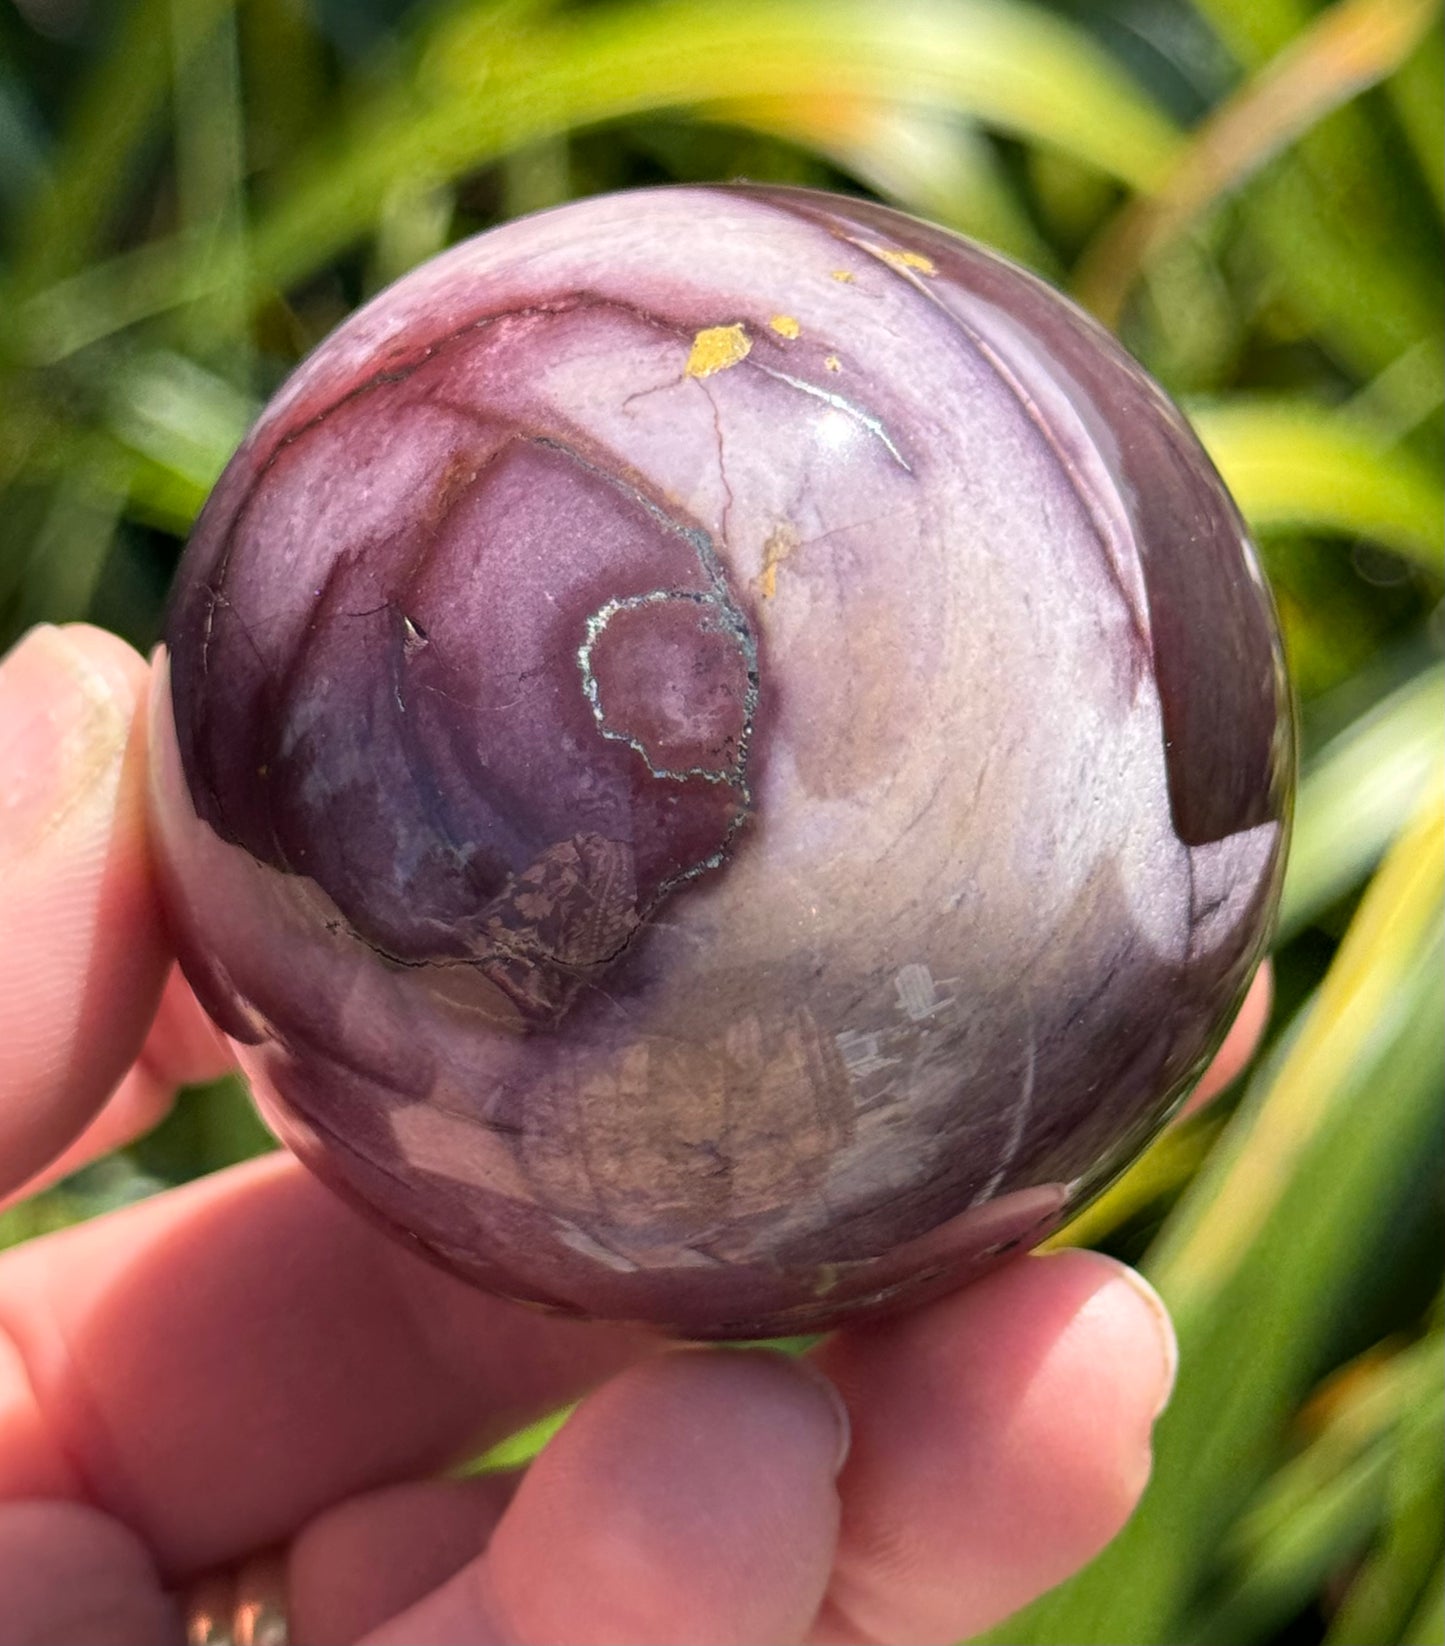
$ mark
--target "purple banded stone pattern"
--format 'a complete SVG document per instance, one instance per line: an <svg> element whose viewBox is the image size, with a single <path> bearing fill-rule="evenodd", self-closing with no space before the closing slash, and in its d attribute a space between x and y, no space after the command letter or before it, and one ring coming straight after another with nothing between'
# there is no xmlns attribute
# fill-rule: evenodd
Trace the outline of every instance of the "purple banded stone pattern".
<svg viewBox="0 0 1445 1646"><path fill-rule="evenodd" d="M1042 1236L1119 1172L1182 1097L1221 1038L1263 949L1280 879L1294 765L1292 715L1271 601L1237 512L1179 412L1108 336L1049 287L976 245L878 206L810 192L737 186L670 188L594 199L507 225L439 256L361 309L304 363L268 408L214 490L183 561L169 621L169 682L155 693L152 796L165 896L186 975L237 1048L269 1122L323 1180L457 1272L507 1296L704 1337L810 1330L940 1292Z"/></svg>

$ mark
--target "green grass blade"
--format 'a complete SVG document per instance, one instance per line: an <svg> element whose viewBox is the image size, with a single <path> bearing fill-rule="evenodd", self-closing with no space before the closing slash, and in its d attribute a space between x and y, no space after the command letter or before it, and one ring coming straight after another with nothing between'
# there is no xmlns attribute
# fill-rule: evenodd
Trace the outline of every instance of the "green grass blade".
<svg viewBox="0 0 1445 1646"><path fill-rule="evenodd" d="M1438 356L1440 352L1442 287L1436 223L1427 221L1429 196L1413 177L1403 175L1395 153L1367 109L1357 105L1339 110L1273 166L1244 194L1242 222L1277 277L1270 299L1318 337L1361 378L1373 377L1422 340ZM1253 69L1281 50L1312 21L1317 8L1300 0L1194 0L1240 65Z"/></svg>
<svg viewBox="0 0 1445 1646"><path fill-rule="evenodd" d="M1265 1640L1288 1623L1335 1572L1361 1553L1388 1514L1392 1488L1402 1458L1409 1457L1423 1418L1426 1432L1438 1428L1445 1406L1438 1369L1445 1342L1438 1333L1408 1349L1349 1369L1325 1392L1329 1405L1321 1427L1304 1449L1277 1471L1227 1539L1221 1555L1231 1574L1210 1598L1207 1610L1185 1633L1192 1646L1236 1646L1241 1640ZM1438 1539L1430 1527L1425 1557L1433 1557ZM1354 1646L1368 1646L1364 1636L1346 1635ZM1418 1597L1420 1570L1407 1602Z"/></svg>
<svg viewBox="0 0 1445 1646"><path fill-rule="evenodd" d="M1403 1415L1387 1484L1388 1498L1387 1522L1377 1546L1356 1577L1330 1626L1325 1646L1390 1646L1408 1627L1412 1611L1423 1600L1445 1544L1445 1397L1440 1388L1440 1345L1438 1332L1430 1342L1429 1386L1422 1390L1416 1406Z"/></svg>
<svg viewBox="0 0 1445 1646"><path fill-rule="evenodd" d="M24 628L38 622L64 623L85 618L114 538L124 499L110 490L87 483L86 477L71 472L58 475L51 503L37 538L31 545L16 616L17 625Z"/></svg>
<svg viewBox="0 0 1445 1646"><path fill-rule="evenodd" d="M103 1157L52 1188L0 1209L0 1252L47 1234L55 1233L106 1212L120 1209L154 1194L166 1186L138 1169L124 1154Z"/></svg>
<svg viewBox="0 0 1445 1646"><path fill-rule="evenodd" d="M19 202L39 189L44 182L47 165L47 144L41 120L30 90L13 68L0 46L0 208L8 212Z"/></svg>
<svg viewBox="0 0 1445 1646"><path fill-rule="evenodd" d="M1445 405L1445 379L1438 350L1430 340L1422 340L1388 365L1350 400L1345 409L1346 415L1379 432L1382 447L1404 440Z"/></svg>
<svg viewBox="0 0 1445 1646"><path fill-rule="evenodd" d="M14 337L5 341L25 363L43 366L56 363L90 345L185 302L198 300L226 286L231 274L217 258L212 239L204 230L191 230L143 244L82 269L27 299L19 309ZM235 268L240 269L240 248L236 248Z"/></svg>
<svg viewBox="0 0 1445 1646"><path fill-rule="evenodd" d="M1445 100L1440 91L1445 78L1445 28L1438 24L1392 80L1388 91L1396 114L1439 211L1445 212Z"/></svg>
<svg viewBox="0 0 1445 1646"><path fill-rule="evenodd" d="M1317 1484L1311 1494L1290 1503L1290 1515L1254 1553L1244 1570L1211 1602L1203 1618L1187 1623L1180 1636L1190 1646L1240 1646L1240 1642L1266 1642L1308 1604L1313 1593L1346 1561L1360 1554L1384 1513L1390 1457L1384 1446L1379 1445L1344 1463L1335 1474Z"/></svg>
<svg viewBox="0 0 1445 1646"><path fill-rule="evenodd" d="M1284 47L1288 41L1308 24L1316 8L1300 0L1193 0L1194 7L1208 20L1234 58L1244 66L1257 66Z"/></svg>
<svg viewBox="0 0 1445 1646"><path fill-rule="evenodd" d="M1142 1506L1120 1538L1090 1568L991 1637L1010 1646L1156 1646L1178 1642L1224 1534L1272 1464L1292 1412L1327 1358L1338 1324L1391 1238L1399 1197L1438 1144L1445 1052L1441 983L1445 957L1445 810L1433 794L1373 881L1325 982L1281 1052L1254 1082L1235 1120L1180 1204L1145 1265L1173 1310L1181 1344L1181 1373L1173 1402L1156 1431L1156 1468Z"/></svg>
<svg viewBox="0 0 1445 1646"><path fill-rule="evenodd" d="M115 512L124 506L135 518L182 536L187 532L212 485L256 414L257 405L223 378L177 352L118 353L103 378L99 422L88 426L70 420L38 398L19 399L9 407L13 429L0 417L0 437L17 448L9 472L24 472L29 480L62 482ZM87 564L92 556L77 542L74 552Z"/></svg>
<svg viewBox="0 0 1445 1646"><path fill-rule="evenodd" d="M209 491L211 483L159 463L104 429L79 425L28 407L27 443L18 456L29 484L64 480L72 483L89 496L112 499L117 510L123 507L132 518L180 537L188 532Z"/></svg>
<svg viewBox="0 0 1445 1646"><path fill-rule="evenodd" d="M1290 324L1314 335L1353 373L1364 379L1383 371L1410 349L1423 345L1438 362L1441 354L1441 290L1437 251L1421 249L1423 217L1407 199L1387 211L1382 202L1397 200L1399 171L1385 154L1370 163L1341 162L1336 150L1353 157L1350 144L1337 141L1336 128L1357 110L1341 109L1293 152L1268 169L1242 197L1243 220L1277 275L1274 307L1290 314ZM1311 158L1307 151L1318 138L1329 136L1332 151L1323 158ZM1326 174L1328 187L1317 178L1317 171Z"/></svg>
<svg viewBox="0 0 1445 1646"><path fill-rule="evenodd" d="M1260 1237L1293 1190L1308 1151L1348 1139L1357 1085L1382 1062L1404 1077L1437 1069L1432 1057L1417 1062L1385 1056L1396 1040L1416 1038L1418 1018L1429 1028L1417 1048L1423 1055L1438 1046L1445 1019L1431 1008L1445 983L1438 956L1445 933L1445 797L1432 789L1375 877L1283 1064L1242 1113L1150 1258L1150 1269L1170 1288L1171 1304L1183 1323L1208 1316L1236 1273L1260 1259ZM1388 1082L1369 1105L1380 1131L1371 1144L1379 1148L1387 1123L1410 1124L1409 1092L1388 1109ZM1301 1228L1281 1245L1307 1266L1315 1266ZM1338 1246L1344 1237L1333 1214L1324 1247Z"/></svg>
<svg viewBox="0 0 1445 1646"><path fill-rule="evenodd" d="M1407 682L1322 749L1303 775L1298 795L1292 843L1280 917L1278 941L1286 942L1364 879L1417 804L1428 783L1440 781L1445 750L1445 666L1435 666Z"/></svg>
<svg viewBox="0 0 1445 1646"><path fill-rule="evenodd" d="M704 114L783 138L822 156L898 206L974 237L1057 279L1062 273L1057 257L1031 221L1011 183L1005 178L992 144L977 129L953 117L892 102L846 100L831 94L820 97L749 98L703 110Z"/></svg>
<svg viewBox="0 0 1445 1646"><path fill-rule="evenodd" d="M371 112L366 129L344 149L305 161L271 214L257 228L257 257L263 277L285 287L370 226L379 190L415 168L446 178L550 134L637 114L744 96L791 96L824 91L965 113L1028 139L1054 144L1137 187L1155 182L1177 151L1177 133L1136 84L1075 28L1015 0L906 0L885 10L857 0L746 0L723 8L674 2L607 7L519 37L499 64L491 31L472 27L466 14L437 33L416 79L399 98Z"/></svg>
<svg viewBox="0 0 1445 1646"><path fill-rule="evenodd" d="M201 248L196 254L203 262L219 251L221 263L214 292L186 316L186 336L193 352L225 364L234 379L245 384L251 378L245 271L245 141L236 18L230 6L212 18L196 8L192 0L171 0L175 66L173 102L178 227L194 236Z"/></svg>
<svg viewBox="0 0 1445 1646"><path fill-rule="evenodd" d="M1412 52L1439 11L1437 0L1339 0L1299 34L1253 78L1217 107L1194 133L1160 190L1129 202L1092 243L1076 274L1075 287L1079 299L1107 324L1115 326L1126 297L1148 262L1206 212L1327 115L1397 70Z"/></svg>
<svg viewBox="0 0 1445 1646"><path fill-rule="evenodd" d="M245 0L238 10L239 42L249 151L254 164L266 171L285 161L312 130L326 105L326 69L324 49L313 13L317 10L313 0Z"/></svg>
<svg viewBox="0 0 1445 1646"><path fill-rule="evenodd" d="M1445 664L1422 670L1331 739L1306 769L1300 784L1276 945L1284 944L1367 877L1407 821L1430 784L1445 779ZM1048 1243L1052 1246L1092 1245L1103 1241L1125 1221L1179 1191L1194 1174L1213 1140L1218 1120L1208 1112L1167 1130L1127 1173Z"/></svg>
<svg viewBox="0 0 1445 1646"><path fill-rule="evenodd" d="M115 362L110 373L105 408L105 427L129 449L206 494L259 411L258 405L224 378L179 353L151 351Z"/></svg>
<svg viewBox="0 0 1445 1646"><path fill-rule="evenodd" d="M33 292L80 269L104 242L137 182L136 154L158 125L173 72L171 0L133 0L122 16L113 38L96 54L94 70L78 94L72 115L52 161L47 185L39 192L19 225L14 285L19 294ZM234 4L234 0L184 0L190 38L197 39Z"/></svg>
<svg viewBox="0 0 1445 1646"><path fill-rule="evenodd" d="M1400 1646L1438 1646L1445 1637L1445 1559L1436 1568L1426 1596L1400 1639Z"/></svg>
<svg viewBox="0 0 1445 1646"><path fill-rule="evenodd" d="M417 71L353 110L343 138L316 144L277 184L252 240L254 298L296 284L372 230L382 204L398 184L421 177L434 186L548 136L628 117L734 99L838 94L977 119L1024 139L1056 147L1133 187L1150 188L1165 175L1179 147L1178 131L1133 79L1079 29L1020 0L905 0L884 10L867 0L740 0L725 8L678 0L655 4L632 0L499 35L489 22L490 8L469 7L447 14L428 37ZM25 323L45 340L31 345L48 358L104 335L106 329L199 297L223 277L163 245L152 245L143 274L124 263L45 297Z"/></svg>
<svg viewBox="0 0 1445 1646"><path fill-rule="evenodd" d="M562 1427L575 1409L575 1404L560 1409L505 1438L460 1471L466 1476L509 1471L522 1467L534 1459Z"/></svg>
<svg viewBox="0 0 1445 1646"><path fill-rule="evenodd" d="M455 192L446 186L434 188L421 184L398 186L382 201L368 265L366 285L368 292L378 291L448 245L455 211Z"/></svg>
<svg viewBox="0 0 1445 1646"><path fill-rule="evenodd" d="M1392 549L1438 577L1445 569L1445 490L1440 475L1402 450L1383 449L1374 431L1362 422L1313 403L1240 398L1190 407L1191 421L1254 530L1305 529L1366 536Z"/></svg>

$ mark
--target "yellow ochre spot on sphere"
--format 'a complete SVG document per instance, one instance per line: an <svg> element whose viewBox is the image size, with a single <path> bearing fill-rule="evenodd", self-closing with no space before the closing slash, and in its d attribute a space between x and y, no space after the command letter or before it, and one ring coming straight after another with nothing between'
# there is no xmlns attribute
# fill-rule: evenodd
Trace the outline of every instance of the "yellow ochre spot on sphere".
<svg viewBox="0 0 1445 1646"><path fill-rule="evenodd" d="M879 248L878 253L882 260L896 268L914 270L927 275L933 275L937 272L935 263L927 256L913 251Z"/></svg>
<svg viewBox="0 0 1445 1646"><path fill-rule="evenodd" d="M778 524L764 543L764 564L758 579L759 589L764 599L772 599L776 592L778 568L799 545L798 533L791 523L785 521Z"/></svg>
<svg viewBox="0 0 1445 1646"><path fill-rule="evenodd" d="M842 365L840 358L835 354L830 354L825 357L823 364L826 370L833 372L841 371Z"/></svg>
<svg viewBox="0 0 1445 1646"><path fill-rule="evenodd" d="M687 377L702 379L729 368L744 360L753 346L741 322L729 325L701 329L695 336L685 369Z"/></svg>
<svg viewBox="0 0 1445 1646"><path fill-rule="evenodd" d="M853 283L855 279L854 273L846 269L836 269L831 272L831 278L836 281L843 283Z"/></svg>
<svg viewBox="0 0 1445 1646"><path fill-rule="evenodd" d="M787 339L796 339L800 334L800 325L797 319L789 315L778 314L771 317L768 324L774 332Z"/></svg>

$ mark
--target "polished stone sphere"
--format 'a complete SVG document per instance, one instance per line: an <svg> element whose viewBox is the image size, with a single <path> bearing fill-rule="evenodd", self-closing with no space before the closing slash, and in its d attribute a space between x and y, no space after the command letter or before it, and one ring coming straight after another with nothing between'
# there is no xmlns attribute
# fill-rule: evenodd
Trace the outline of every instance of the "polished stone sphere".
<svg viewBox="0 0 1445 1646"><path fill-rule="evenodd" d="M426 264L356 313L303 364L266 410L209 498L177 577L153 719L153 817L164 895L185 975L236 1048L272 1127L321 1178L429 1254L487 1289L569 1312L650 1322L693 1337L806 1331L936 1294L1041 1238L1118 1173L1177 1105L1218 1043L1261 955L1280 882L1294 764L1291 712L1272 605L1239 515L1179 411L1103 331L1048 286L979 246L879 206L807 191L736 186L657 189L588 200L496 229Z"/></svg>

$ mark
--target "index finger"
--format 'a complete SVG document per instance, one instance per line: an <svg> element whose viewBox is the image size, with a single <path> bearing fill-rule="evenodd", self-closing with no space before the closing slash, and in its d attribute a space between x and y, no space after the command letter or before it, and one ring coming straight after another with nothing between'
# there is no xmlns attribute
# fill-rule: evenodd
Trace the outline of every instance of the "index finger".
<svg viewBox="0 0 1445 1646"><path fill-rule="evenodd" d="M145 663L128 645L99 629L77 626L33 629L0 666L0 1002L0 1194L25 1182L62 1151L96 1115L139 1054L170 962L153 887L145 830Z"/></svg>

